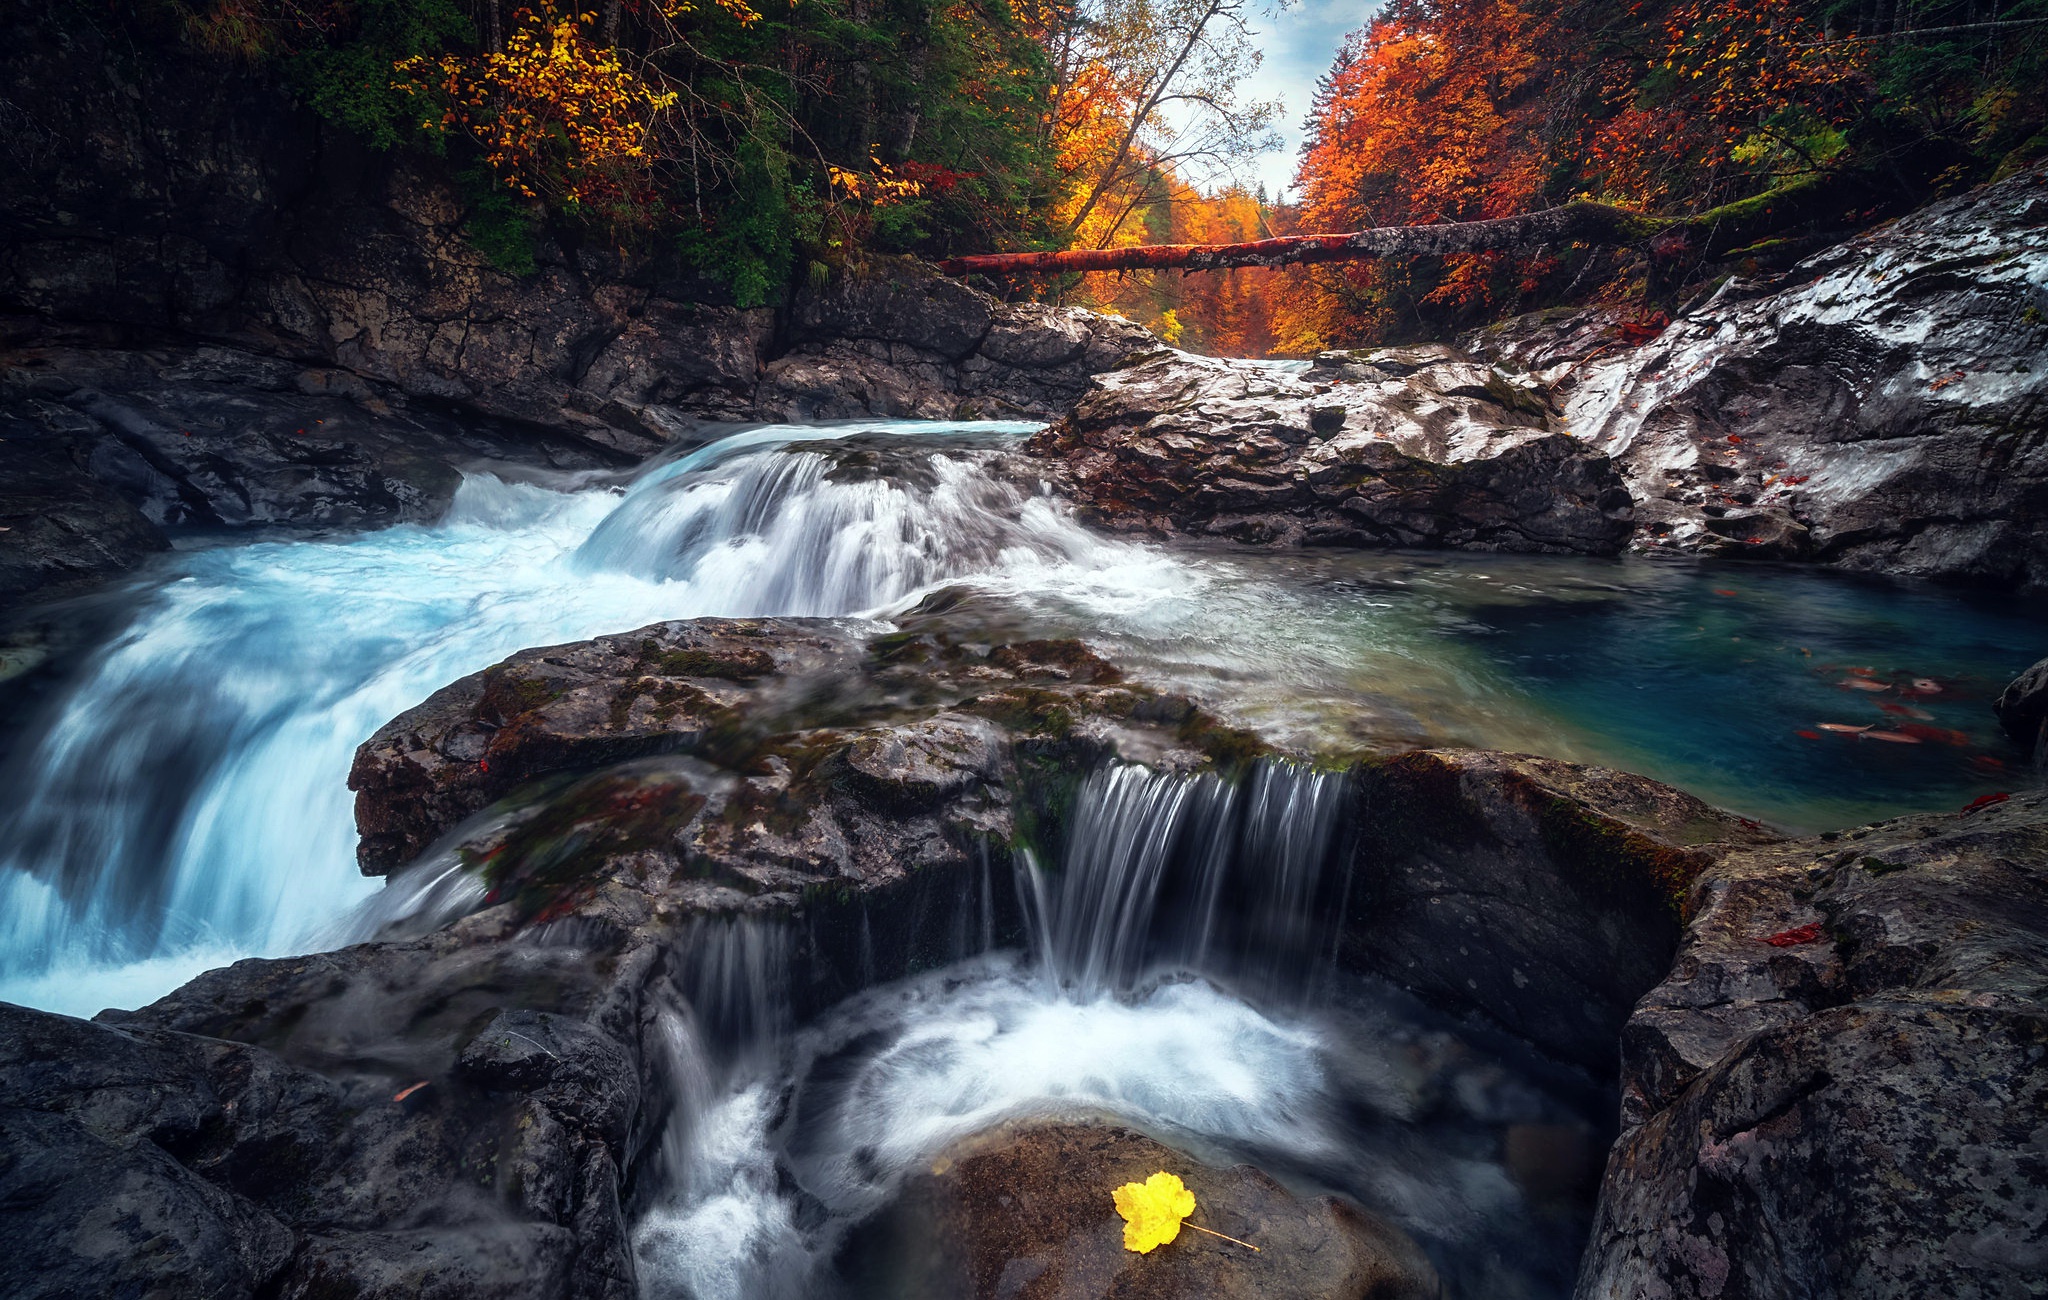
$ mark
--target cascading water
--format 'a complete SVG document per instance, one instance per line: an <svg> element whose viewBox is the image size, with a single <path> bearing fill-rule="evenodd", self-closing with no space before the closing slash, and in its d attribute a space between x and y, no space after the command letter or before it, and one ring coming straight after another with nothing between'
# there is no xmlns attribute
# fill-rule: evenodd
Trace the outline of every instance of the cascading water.
<svg viewBox="0 0 2048 1300"><path fill-rule="evenodd" d="M1195 974L1256 984L1264 994L1313 978L1332 923L1341 912L1342 875L1332 863L1345 784L1342 774L1265 761L1236 783L1213 774L1173 775L1119 763L1089 775L1076 793L1064 867L1050 878L1028 852L1021 856L1039 951L1050 979L1082 998L1127 991L1167 974Z"/></svg>
<svg viewBox="0 0 2048 1300"><path fill-rule="evenodd" d="M749 431L642 473L623 490L586 479L542 485L468 476L443 522L350 538L254 544L182 555L13 762L0 809L0 998L80 1013L148 1000L201 970L247 955L301 951L337 934L332 921L377 887L356 872L348 768L355 747L384 722L452 680L516 651L673 619L709 615L848 615L907 598L931 584L991 575L1019 583L1084 589L1128 571L1156 583L1162 562L1084 532L1047 499L990 471L995 445L1035 426L899 422L834 428L780 427Z"/></svg>
<svg viewBox="0 0 2048 1300"><path fill-rule="evenodd" d="M848 1239L888 1203L901 1182L952 1143L1014 1118L1105 1115L1226 1163L1242 1158L1357 1197L1438 1247L1443 1269L1478 1286L1464 1293L1554 1293L1572 1243L1546 1254L1519 1192L1470 1131L1501 1116L1439 1118L1439 1136L1420 1140L1411 1125L1423 1108L1413 1067L1424 1032L1381 1006L1302 998L1344 900L1344 779L1290 762L1264 762L1236 780L1111 764L1088 775L1073 794L1063 847L1045 867L1020 855L1017 886L1026 899L1027 952L968 955L946 969L862 992L777 1043L713 1050L701 1032L678 1032L664 1166L635 1233L644 1293L652 1300L717 1300L865 1294L859 1281L834 1272ZM1501 1084L1488 1065L1457 1081L1475 1099ZM1494 1104L1497 1112L1549 1113L1534 1093ZM744 984L734 978L706 979L701 951L688 982L709 990ZM1512 1277L1492 1274L1500 1259L1516 1259ZM719 1018L693 1012L680 1027Z"/></svg>

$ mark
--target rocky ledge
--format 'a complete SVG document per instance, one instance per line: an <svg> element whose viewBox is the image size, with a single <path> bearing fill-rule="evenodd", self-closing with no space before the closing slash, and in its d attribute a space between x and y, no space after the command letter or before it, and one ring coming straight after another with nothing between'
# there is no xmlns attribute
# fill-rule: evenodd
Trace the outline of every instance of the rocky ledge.
<svg viewBox="0 0 2048 1300"><path fill-rule="evenodd" d="M1082 505L1085 518L1109 528L1296 545L1384 545L1613 555L1629 538L1629 496L1607 458L1556 429L1541 390L1445 346L1430 346L1326 354L1304 373L1269 363L1223 361L1161 350L1099 377L1070 415L1033 440L1029 449L1059 462L1058 487Z"/></svg>
<svg viewBox="0 0 2048 1300"><path fill-rule="evenodd" d="M1639 546L1656 550L1818 561L1848 569L2037 590L2048 583L2048 172L2038 167L2006 181L1926 208L1809 259L1774 280L1730 279L1645 345L1630 347L1612 314L1559 312L1482 331L1469 346L1548 390L1566 429L1615 461L1634 497Z"/></svg>

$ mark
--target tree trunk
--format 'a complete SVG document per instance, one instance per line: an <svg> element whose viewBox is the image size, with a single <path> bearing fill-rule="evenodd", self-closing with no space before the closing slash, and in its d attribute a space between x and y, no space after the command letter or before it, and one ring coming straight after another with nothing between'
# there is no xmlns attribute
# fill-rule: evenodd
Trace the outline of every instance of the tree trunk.
<svg viewBox="0 0 2048 1300"><path fill-rule="evenodd" d="M943 260L937 265L944 274L1053 274L1067 272L1173 268L1194 271L1367 259L1394 256L1433 256L1486 251L1528 251L1547 244L1580 243L1613 245L1635 243L1657 235L1707 233L1712 227L1701 228L1706 218L1670 219L1650 217L1605 204L1583 201L1535 213L1497 219L1418 226L1383 227L1342 234L1298 235L1228 245L1157 245L1107 249L973 255Z"/></svg>

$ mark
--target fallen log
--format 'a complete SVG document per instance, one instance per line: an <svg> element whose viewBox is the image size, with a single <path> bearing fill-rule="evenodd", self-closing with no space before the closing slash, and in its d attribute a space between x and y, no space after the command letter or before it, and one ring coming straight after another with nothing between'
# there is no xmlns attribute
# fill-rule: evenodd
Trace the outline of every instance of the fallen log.
<svg viewBox="0 0 2048 1300"><path fill-rule="evenodd" d="M947 275L1007 275L1147 269L1214 270L1406 256L1440 256L1464 253L1532 250L1542 246L1571 243L1625 245L1673 235L1694 240L1708 253L1754 236L1756 229L1781 224L1771 219L1805 215L1814 186L1802 184L1690 217L1654 217L1599 202L1581 201L1533 213L1477 221L1373 228L1349 233L1297 235L1235 244L1146 245L1120 248L968 255L939 261L938 269Z"/></svg>

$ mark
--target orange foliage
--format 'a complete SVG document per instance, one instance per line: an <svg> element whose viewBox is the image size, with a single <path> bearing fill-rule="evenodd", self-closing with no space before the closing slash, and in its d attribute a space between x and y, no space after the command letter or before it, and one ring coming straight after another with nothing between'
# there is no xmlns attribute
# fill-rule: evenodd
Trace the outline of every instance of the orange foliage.
<svg viewBox="0 0 2048 1300"><path fill-rule="evenodd" d="M1083 303L1138 319L1154 328L1167 342L1211 355L1260 357L1273 353L1278 345L1274 315L1287 290L1289 271L1269 268L1236 268L1219 272L1159 271L1087 274L1073 296ZM1238 244L1293 232L1292 213L1265 204L1239 187L1211 196L1171 184L1174 197L1133 221L1118 243Z"/></svg>
<svg viewBox="0 0 2048 1300"><path fill-rule="evenodd" d="M1351 37L1320 88L1298 177L1302 229L1324 231L1505 216L1588 196L1643 210L1696 212L1825 165L1826 131L1846 119L1847 85L1861 73L1853 57L1828 44L1795 0L1629 0L1618 6L1591 0L1397 0L1371 24ZM1366 263L1297 270L1278 328L1282 349L1296 352L1372 338L1424 333L1499 312L1540 291L1567 262L1551 250L1526 256L1463 255L1430 266ZM1638 39L1588 39L1602 31L1626 31Z"/></svg>

